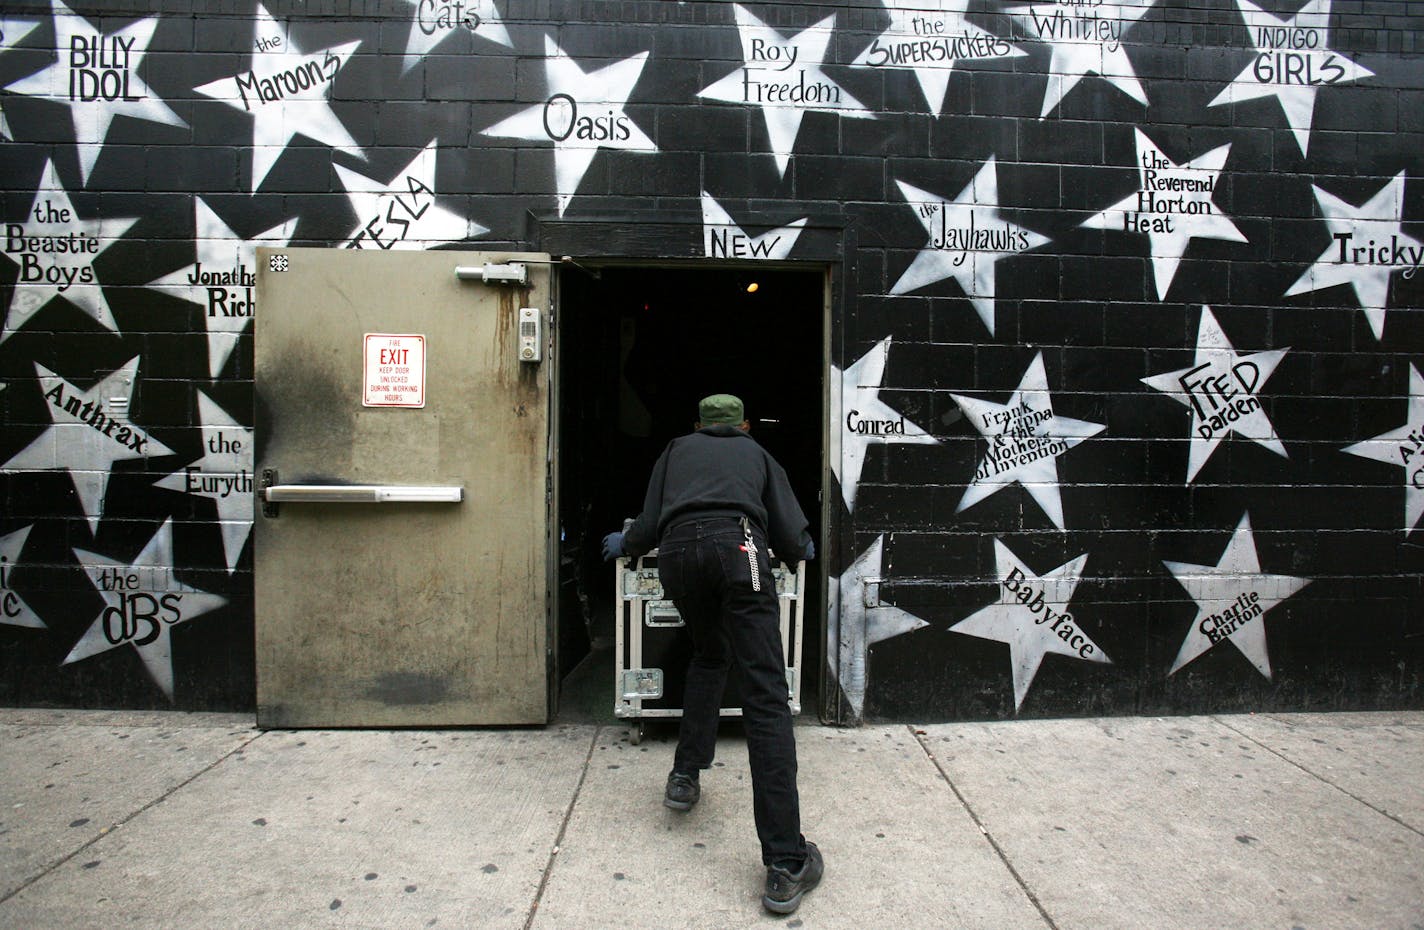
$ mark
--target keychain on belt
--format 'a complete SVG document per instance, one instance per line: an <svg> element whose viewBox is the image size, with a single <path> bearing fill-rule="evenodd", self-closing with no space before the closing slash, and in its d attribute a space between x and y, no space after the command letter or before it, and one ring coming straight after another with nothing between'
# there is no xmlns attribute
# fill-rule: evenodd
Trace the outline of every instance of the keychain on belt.
<svg viewBox="0 0 1424 930"><path fill-rule="evenodd" d="M748 557L753 591L761 591L761 582L758 561L756 557L757 550L752 536L748 519L744 516L741 520L745 543L741 548L748 553Z"/></svg>

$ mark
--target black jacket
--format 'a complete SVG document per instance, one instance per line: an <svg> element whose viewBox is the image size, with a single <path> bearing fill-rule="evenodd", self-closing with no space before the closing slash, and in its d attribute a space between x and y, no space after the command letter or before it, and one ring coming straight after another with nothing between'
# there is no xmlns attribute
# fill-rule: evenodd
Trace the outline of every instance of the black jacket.
<svg viewBox="0 0 1424 930"><path fill-rule="evenodd" d="M800 559L810 538L807 521L790 488L784 469L748 433L732 425L712 425L671 441L653 467L642 512L625 533L624 551L634 558L653 548L669 526L691 516L746 516L765 535L777 557L792 564Z"/></svg>

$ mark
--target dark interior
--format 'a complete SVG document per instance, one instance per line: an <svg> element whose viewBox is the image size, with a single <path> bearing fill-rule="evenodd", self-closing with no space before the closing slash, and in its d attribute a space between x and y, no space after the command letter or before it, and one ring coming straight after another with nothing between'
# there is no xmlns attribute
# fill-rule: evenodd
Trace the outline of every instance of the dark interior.
<svg viewBox="0 0 1424 930"><path fill-rule="evenodd" d="M754 437L783 465L819 545L822 468L824 273L818 270L652 268L619 266L584 269L565 266L560 279L558 334L560 389L560 542L558 670L561 680L560 719L611 720L613 703L614 566L601 560L600 539L640 511L651 466L669 440L692 430L699 398L720 391L742 397ZM824 587L818 562L810 562L805 593L801 699L808 712L815 708L820 686Z"/></svg>

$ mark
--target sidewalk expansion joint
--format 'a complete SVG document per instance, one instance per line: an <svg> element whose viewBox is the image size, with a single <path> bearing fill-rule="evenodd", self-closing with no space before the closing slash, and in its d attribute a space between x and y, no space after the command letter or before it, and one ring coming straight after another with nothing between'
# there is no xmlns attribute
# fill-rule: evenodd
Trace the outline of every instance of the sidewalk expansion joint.
<svg viewBox="0 0 1424 930"><path fill-rule="evenodd" d="M165 791L160 795L114 823L67 854L54 861L26 880L12 891L0 898L1 906L43 878L54 872L85 851L156 806L164 802L173 795L226 761L234 755L243 751L266 733L259 731L187 778Z"/></svg>
<svg viewBox="0 0 1424 930"><path fill-rule="evenodd" d="M563 818L545 867L527 918L523 926L523 930L530 930L537 916L539 907L551 876L558 854L562 846L567 829L582 791L603 726L598 724L594 730L576 786Z"/></svg>
<svg viewBox="0 0 1424 930"><path fill-rule="evenodd" d="M1417 835L1424 836L1424 831L1395 815L1312 770L1269 745L1233 726L1220 716L1213 716L1212 719L1223 727L1261 747L1273 755L1304 773L1336 790L1369 809L1392 821Z"/></svg>
<svg viewBox="0 0 1424 930"><path fill-rule="evenodd" d="M979 831L984 837L1027 898L1037 911L1050 930L1059 930L1057 925L997 841L984 825L981 819L949 776L940 761L925 742L924 732L909 724L907 728L969 816Z"/></svg>

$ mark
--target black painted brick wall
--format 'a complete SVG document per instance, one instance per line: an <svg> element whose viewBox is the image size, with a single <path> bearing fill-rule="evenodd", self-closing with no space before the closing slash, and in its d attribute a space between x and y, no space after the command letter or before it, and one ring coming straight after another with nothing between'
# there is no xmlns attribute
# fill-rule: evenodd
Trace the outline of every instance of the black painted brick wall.
<svg viewBox="0 0 1424 930"><path fill-rule="evenodd" d="M831 693L822 713L837 720L1419 706L1424 696L1424 533L1406 524L1414 466L1346 455L1342 449L1421 422L1410 371L1424 366L1424 279L1417 262L1388 274L1378 338L1350 282L1287 296L1334 240L1317 190L1358 209L1404 175L1394 230L1424 241L1424 5L1396 0L1336 0L1325 27L1307 33L1372 75L1316 87L1304 152L1278 95L1211 105L1261 55L1232 0L1157 0L1120 37L1145 104L1127 85L1090 71L1041 116L1054 46L1035 35L1026 8L969 0L964 15L1023 54L958 62L940 107L925 98L912 70L850 65L892 25L880 2L746 3L785 43L833 16L823 74L866 106L867 114L804 112L784 174L773 156L767 117L757 108L698 96L743 65L736 4L483 0L472 7L507 28L511 46L456 28L406 70L403 55L416 11L450 7L388 0L8 3L0 42L0 211L8 225L0 307L0 538L10 540L0 621L0 702L113 707L250 708L253 699L251 541L230 560L218 524L217 501L157 486L205 456L200 391L243 428L252 426L251 326L218 373L208 371L208 321L201 305L150 283L192 265L198 197L239 239L291 222L291 243L341 245L360 221L335 168L393 179L429 141L438 145L435 188L439 205L490 230L466 243L472 247L535 247L558 210L549 140L492 137L483 133L551 95L543 61L547 37L588 73L644 52L649 56L623 114L656 144L657 153L600 149L572 194L563 218L688 222L705 190L751 232L811 216L847 253L829 258L821 245L790 256L835 263L832 365L840 372L891 336L879 399L937 444L870 443L853 509L838 504L822 556L832 601L858 556L884 538L879 597L925 625L864 646L864 694ZM255 67L254 22L262 8L303 52L360 43L330 85L330 108L356 146L296 134L254 190L253 117L194 89ZM1238 434L1227 435L1190 481L1190 409L1143 382L1192 365L1206 306L1240 356L1288 348L1258 401L1287 455ZM990 444L971 424L966 402L1007 403L1039 356L1055 414L1102 428L1055 459L1061 528L1021 482L960 507ZM110 605L83 566L96 558L129 567L171 525L170 585L220 595L227 603L167 631L171 635L172 696L165 694L136 637L65 664ZM1138 190L1141 133L1177 167L1229 145L1210 200L1241 236L1187 239L1169 287L1159 296L1162 249L1145 235L1092 227L1090 220ZM1311 581L1254 622L1262 626L1272 675L1255 670L1236 640L1218 643L1169 674L1199 609L1166 562L1216 566L1247 513L1259 572ZM1045 238L1041 246L994 259L992 334L954 274L896 293L930 236L899 188L901 182L951 203L992 159L997 198L972 198L978 226L1009 223ZM1007 597L994 541L1001 541L1033 573L1088 556L1068 607L1111 665L1050 653L1016 697L1007 638L1014 622L1043 650L1043 623L1009 606L997 616L999 641L950 628ZM109 39L143 22L155 26L137 77L177 121L118 114L101 135L93 123L102 105L34 89L32 75L64 75L72 31ZM38 365L84 393L136 357L140 360L127 417L170 453L86 466L82 442L54 442L49 459L30 451L54 426L53 382L41 380ZM43 200L66 196L75 221L104 241L87 307L58 293L21 315L23 248L7 237ZM832 625L868 622L855 595L841 605ZM85 506L76 486L107 475L97 507ZM1299 0L1266 0L1266 13L1289 21ZM48 163L62 191L37 191ZM92 225L133 219L121 236Z"/></svg>

